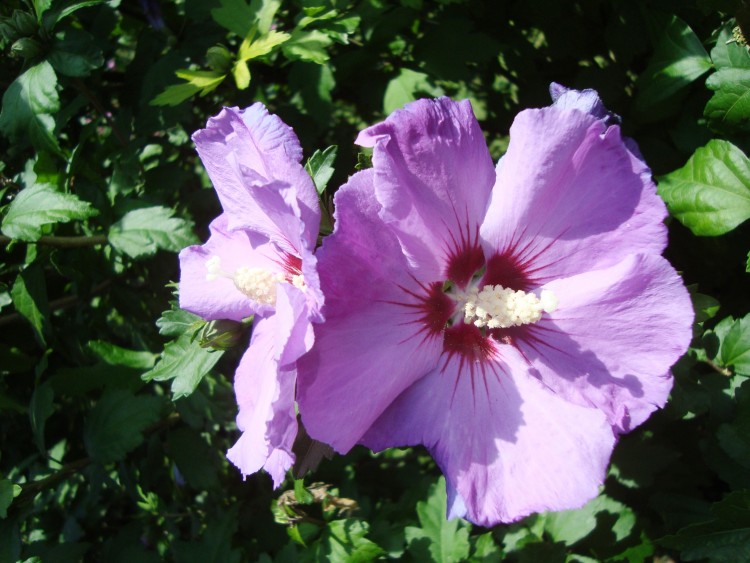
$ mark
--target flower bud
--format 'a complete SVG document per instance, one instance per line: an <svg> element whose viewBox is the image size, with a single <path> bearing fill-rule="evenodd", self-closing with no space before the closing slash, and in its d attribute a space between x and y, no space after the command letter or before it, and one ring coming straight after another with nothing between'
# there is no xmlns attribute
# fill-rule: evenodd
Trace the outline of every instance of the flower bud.
<svg viewBox="0 0 750 563"><path fill-rule="evenodd" d="M226 350L237 345L241 339L244 327L242 323L229 320L215 320L205 324L199 334L199 343L202 348L211 348L219 350Z"/></svg>

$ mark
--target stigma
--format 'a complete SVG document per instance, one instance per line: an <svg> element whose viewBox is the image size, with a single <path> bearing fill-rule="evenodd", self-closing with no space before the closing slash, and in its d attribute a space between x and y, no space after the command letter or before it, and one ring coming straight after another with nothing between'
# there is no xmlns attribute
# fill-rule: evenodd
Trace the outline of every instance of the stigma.
<svg viewBox="0 0 750 563"><path fill-rule="evenodd" d="M288 281L283 273L277 273L261 268L240 267L233 272L227 272L222 269L219 256L213 256L205 262L207 272L206 279L210 281L223 277L231 280L239 291L257 303L275 306L276 302L278 284ZM303 275L294 275L290 281L296 287L301 289L305 287Z"/></svg>
<svg viewBox="0 0 750 563"><path fill-rule="evenodd" d="M506 288L501 285L486 285L480 290L473 288L469 289L462 297L464 317L464 322L482 328L506 328L536 323L542 318L543 313L551 313L556 310L558 301L555 295L549 290L543 290L538 297L532 293Z"/></svg>

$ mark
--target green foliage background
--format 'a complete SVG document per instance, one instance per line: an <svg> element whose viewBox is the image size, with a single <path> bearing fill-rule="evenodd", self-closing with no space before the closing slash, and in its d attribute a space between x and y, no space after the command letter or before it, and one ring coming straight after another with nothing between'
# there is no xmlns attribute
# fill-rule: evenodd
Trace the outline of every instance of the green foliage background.
<svg viewBox="0 0 750 563"><path fill-rule="evenodd" d="M142 0L5 0L0 7L0 231L0 561L367 561L386 558L420 561L750 561L750 328L748 279L750 240L750 57L741 32L750 29L750 9L742 0L497 0ZM672 214L668 256L690 285L696 312L693 347L674 369L675 386L668 406L618 443L602 494L580 510L532 516L516 524L485 529L445 517L444 483L431 459L421 448L374 454L362 449L322 462L316 471L274 491L266 474L243 479L223 456L237 436L231 376L249 336L248 326L224 323L208 325L175 307L173 282L178 279L176 251L204 239L220 206L188 137L222 107L262 101L298 132L327 212L334 189L368 159L352 145L358 130L417 97L443 95L471 100L495 159L504 153L513 116L522 108L549 105L549 82L597 90L609 108L623 117L624 131L638 142Z"/></svg>

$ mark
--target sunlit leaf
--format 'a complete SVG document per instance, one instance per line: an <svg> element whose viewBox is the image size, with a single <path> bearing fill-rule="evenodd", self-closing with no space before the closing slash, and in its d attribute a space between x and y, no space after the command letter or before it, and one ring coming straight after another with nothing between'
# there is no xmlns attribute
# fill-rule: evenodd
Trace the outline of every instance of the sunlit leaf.
<svg viewBox="0 0 750 563"><path fill-rule="evenodd" d="M334 172L333 164L335 161L338 147L334 145L325 149L324 151L316 150L306 163L305 168L312 178L318 193L321 194L325 191L326 187Z"/></svg>
<svg viewBox="0 0 750 563"><path fill-rule="evenodd" d="M176 252L189 245L198 242L197 238L192 230L192 223L184 219L174 217L171 209L161 206L155 206L130 211L117 222L111 226L109 233L109 241L117 250L134 258L150 255L161 249Z"/></svg>
<svg viewBox="0 0 750 563"><path fill-rule="evenodd" d="M703 147L698 149L683 167L659 179L659 192L666 202L672 215L698 235L709 236L721 235L731 230L750 217L750 161L738 148L727 141L714 139Z"/></svg>
<svg viewBox="0 0 750 563"><path fill-rule="evenodd" d="M87 202L81 200L73 194L61 193L44 184L36 184L21 191L12 202L2 222L2 232L12 238L28 241L37 241L42 235L44 226L56 223L85 219L95 215L99 212Z"/></svg>

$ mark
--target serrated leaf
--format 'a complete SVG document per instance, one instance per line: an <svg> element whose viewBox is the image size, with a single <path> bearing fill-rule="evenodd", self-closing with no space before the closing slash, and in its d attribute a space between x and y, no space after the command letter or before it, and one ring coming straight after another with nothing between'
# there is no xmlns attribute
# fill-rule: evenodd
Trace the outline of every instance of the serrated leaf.
<svg viewBox="0 0 750 563"><path fill-rule="evenodd" d="M167 105L172 106L180 105L179 104L200 92L201 88L189 83L168 86L165 90L154 98L149 103L150 105L159 106Z"/></svg>
<svg viewBox="0 0 750 563"><path fill-rule="evenodd" d="M386 114L390 114L397 109L401 109L404 105L417 99L418 94L438 95L443 92L430 83L428 75L424 73L411 70L406 68L402 68L398 76L390 80L385 92L383 102L383 109Z"/></svg>
<svg viewBox="0 0 750 563"><path fill-rule="evenodd" d="M337 153L337 145L327 147L324 151L316 150L306 163L305 168L312 178L317 190L318 194L322 194L325 190L328 183L334 173L334 169L333 165L335 161Z"/></svg>
<svg viewBox="0 0 750 563"><path fill-rule="evenodd" d="M102 51L95 42L92 34L80 29L72 28L64 31L52 42L51 49L47 56L49 61L57 72L64 75L76 77L88 76L93 69L101 68L103 61Z"/></svg>
<svg viewBox="0 0 750 563"><path fill-rule="evenodd" d="M299 60L313 62L319 64L323 64L328 60L329 56L326 50L332 43L331 38L323 32L316 30L309 31L295 30L286 42L282 45L282 49L286 57L291 60Z"/></svg>
<svg viewBox="0 0 750 563"><path fill-rule="evenodd" d="M200 347L199 343L191 333L185 333L176 340L167 344L160 359L153 369L141 375L144 381L164 381L173 380L171 388L174 400L192 394L200 382L216 363L222 355L223 351L213 351Z"/></svg>
<svg viewBox="0 0 750 563"><path fill-rule="evenodd" d="M192 230L192 223L184 219L173 217L173 211L166 207L158 206L130 211L117 222L110 227L109 238L111 245L119 251L133 258L154 254L158 249L176 252L189 245L198 242L196 237Z"/></svg>
<svg viewBox="0 0 750 563"><path fill-rule="evenodd" d="M611 528L607 526L618 542L627 537L631 532L635 523L635 514L627 507L621 503L603 495L594 499L579 509L548 513L545 518L544 529L554 541L570 546L578 542L587 536L597 528L598 521L603 513L608 513L617 518Z"/></svg>
<svg viewBox="0 0 750 563"><path fill-rule="evenodd" d="M150 105L167 105L176 106L192 96L199 93L203 97L218 87L226 77L226 74L215 71L203 71L184 69L174 72L179 77L188 82L183 84L169 86L160 94L150 101Z"/></svg>
<svg viewBox="0 0 750 563"><path fill-rule="evenodd" d="M470 547L468 530L460 519L446 520L447 498L445 488L445 480L442 476L438 482L430 487L428 499L417 503L417 512L421 527L406 527L405 534L409 551L419 560L430 560L442 563L464 560L468 558Z"/></svg>
<svg viewBox="0 0 750 563"><path fill-rule="evenodd" d="M75 195L58 192L46 184L36 184L21 191L10 205L2 223L2 232L12 238L32 242L38 240L42 235L42 230L45 225L84 219L95 215L99 212L88 203L80 200Z"/></svg>
<svg viewBox="0 0 750 563"><path fill-rule="evenodd" d="M42 19L43 25L48 32L51 31L58 22L80 9L104 3L107 0L57 0L52 7L44 12Z"/></svg>
<svg viewBox="0 0 750 563"><path fill-rule="evenodd" d="M728 141L713 139L705 146L696 150L684 167L659 178L659 193L666 202L672 215L685 225L696 235L709 236L721 235L731 230L750 217L750 162L743 152Z"/></svg>
<svg viewBox="0 0 750 563"><path fill-rule="evenodd" d="M255 22L256 18L254 10L243 0L220 0L220 7L211 10L211 16L215 22L230 31L242 37L246 37Z"/></svg>
<svg viewBox="0 0 750 563"><path fill-rule="evenodd" d="M95 462L106 463L119 461L144 441L142 431L159 419L161 401L156 396L136 396L126 390L112 389L105 392L91 411L84 425L84 444L89 455Z"/></svg>
<svg viewBox="0 0 750 563"><path fill-rule="evenodd" d="M14 283L11 293L14 306L20 315L24 317L31 325L37 340L42 347L46 347L46 335L49 330L49 307L47 298L46 285L43 272L40 266L35 263L19 273Z"/></svg>
<svg viewBox="0 0 750 563"><path fill-rule="evenodd" d="M734 68L721 69L708 78L705 86L715 92L705 107L704 116L709 119L711 125L719 130L746 129L750 123L750 70Z"/></svg>
<svg viewBox="0 0 750 563"><path fill-rule="evenodd" d="M636 97L635 104L639 111L644 111L665 101L698 78L711 68L711 61L700 40L685 22L673 15L666 28L661 35L661 39L656 46L651 61L639 78L637 85L638 91Z"/></svg>
<svg viewBox="0 0 750 563"><path fill-rule="evenodd" d="M278 46L289 40L291 36L287 33L272 30L265 35L261 36L254 40L249 37L245 38L240 46L238 54L238 60L242 61L246 61L263 56L271 52Z"/></svg>
<svg viewBox="0 0 750 563"><path fill-rule="evenodd" d="M145 351L136 351L123 348L108 342L98 341L88 341L87 347L100 359L109 365L130 367L136 369L149 369L153 367L158 355Z"/></svg>
<svg viewBox="0 0 750 563"><path fill-rule="evenodd" d="M383 554L384 550L379 546L365 537L369 530L368 524L362 521L351 519L335 520L329 523L319 542L316 543L316 561L333 561L345 563L363 563L373 561Z"/></svg>
<svg viewBox="0 0 750 563"><path fill-rule="evenodd" d="M719 34L714 47L711 51L711 59L716 69L735 68L741 68L750 69L750 55L747 48L738 44L733 38L731 25L726 25Z"/></svg>
<svg viewBox="0 0 750 563"><path fill-rule="evenodd" d="M735 320L721 340L719 355L721 365L729 367L733 367L735 372L744 375L750 376L750 314L743 318Z"/></svg>
<svg viewBox="0 0 750 563"><path fill-rule="evenodd" d="M200 317L182 309L177 308L176 303L173 309L163 312L161 317L156 322L160 334L167 336L179 336L188 331L194 332L197 328L205 322Z"/></svg>
<svg viewBox="0 0 750 563"><path fill-rule="evenodd" d="M30 142L36 148L61 153L54 134L55 122L53 115L60 109L59 98L56 88L58 78L49 62L43 61L27 70L12 82L4 94L0 114L0 129L12 142Z"/></svg>
<svg viewBox="0 0 750 563"><path fill-rule="evenodd" d="M680 550L680 559L686 561L692 561L706 558L712 563L731 563L750 560L750 491L739 491L730 493L710 508L715 520L685 527L676 534L661 539L658 543L666 547Z"/></svg>

